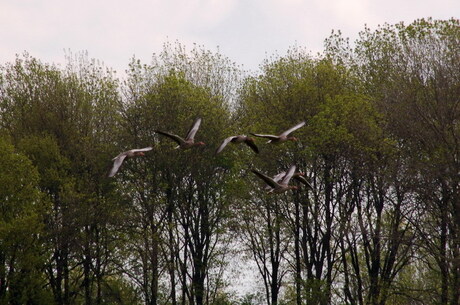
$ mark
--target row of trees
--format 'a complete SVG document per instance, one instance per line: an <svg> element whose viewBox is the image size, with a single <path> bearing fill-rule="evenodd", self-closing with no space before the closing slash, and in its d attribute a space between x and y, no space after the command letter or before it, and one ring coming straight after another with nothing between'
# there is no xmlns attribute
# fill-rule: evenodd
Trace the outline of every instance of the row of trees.
<svg viewBox="0 0 460 305"><path fill-rule="evenodd" d="M148 65L133 58L124 80L84 54L69 57L66 68L46 64L26 54L0 68L0 304L334 304L460 304L460 169L459 156L460 124L460 22L456 20L421 20L408 25L384 25L375 30L365 29L353 46L339 33L334 33L326 40L324 53L316 58L301 49L293 48L284 56L265 60L258 75L250 75L224 56L196 47L188 53L181 44L166 44L161 54L155 54ZM228 147L218 156L213 153L224 137L250 132L277 133L305 119L308 124L295 132L300 141L272 147L258 140L261 152L257 155L244 147ZM305 173L313 186L279 195L267 195L249 168L275 174L294 164ZM227 289L236 281L226 275L230 263L243 253L256 265L262 294L234 295ZM184 133L197 116L204 120L196 137L208 145L186 151L176 151L172 142L155 134L155 128ZM114 180L106 177L111 159L121 151L151 145L154 149L143 158L127 160Z"/></svg>

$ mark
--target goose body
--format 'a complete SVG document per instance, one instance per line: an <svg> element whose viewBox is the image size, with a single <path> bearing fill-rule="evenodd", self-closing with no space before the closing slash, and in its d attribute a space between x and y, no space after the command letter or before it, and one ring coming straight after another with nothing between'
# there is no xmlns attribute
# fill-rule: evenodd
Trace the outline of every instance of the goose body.
<svg viewBox="0 0 460 305"><path fill-rule="evenodd" d="M108 175L108 177L112 177L117 173L123 162L126 158L130 158L142 156L146 155L144 153L145 151L149 151L153 149L152 147L145 147L147 148L136 149L132 149L121 153L114 158L111 160L113 160L113 164L111 169Z"/></svg>

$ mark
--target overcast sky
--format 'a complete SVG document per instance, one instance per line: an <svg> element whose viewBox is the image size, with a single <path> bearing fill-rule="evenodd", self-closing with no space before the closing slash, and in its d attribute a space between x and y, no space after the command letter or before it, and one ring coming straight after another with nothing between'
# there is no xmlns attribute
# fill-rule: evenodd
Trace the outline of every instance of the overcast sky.
<svg viewBox="0 0 460 305"><path fill-rule="evenodd" d="M323 43L333 30L341 30L343 35L354 40L366 24L373 29L384 23L411 22L416 19L430 17L437 19L460 18L460 0L231 0L80 0L76 1L58 0L0 0L0 64L14 60L16 54L21 54L25 51L44 62L63 64L67 50L76 53L87 50L90 58L96 58L122 74L133 55L145 63L150 63L151 54L161 52L164 43L178 41L190 50L195 43L209 50L218 51L245 68L254 71L264 59L274 54L284 55L290 46L300 46L314 53L323 51Z"/></svg>

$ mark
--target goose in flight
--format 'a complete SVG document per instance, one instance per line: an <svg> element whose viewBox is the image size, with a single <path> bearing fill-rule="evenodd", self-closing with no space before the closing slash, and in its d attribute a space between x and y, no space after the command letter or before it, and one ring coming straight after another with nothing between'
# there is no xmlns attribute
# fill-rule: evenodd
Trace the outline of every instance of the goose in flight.
<svg viewBox="0 0 460 305"><path fill-rule="evenodd" d="M288 141L297 141L297 137L287 136L291 133L296 130L305 125L305 121L302 122L285 131L279 135L258 134L251 133L253 136L265 138L269 139L270 140L266 143L272 143L277 144L282 143Z"/></svg>
<svg viewBox="0 0 460 305"><path fill-rule="evenodd" d="M296 186L290 185L288 184L293 175L297 166L294 165L289 168L288 172L283 176L285 177L278 177L278 181L276 181L272 178L254 169L252 169L252 172L258 176L260 178L265 181L265 182L269 187L270 185L270 191L269 189L268 193L282 193L288 190L293 189L295 190L299 188ZM279 173L277 176L280 175Z"/></svg>
<svg viewBox="0 0 460 305"><path fill-rule="evenodd" d="M113 177L117 172L121 166L125 158L129 158L143 156L145 155L144 152L149 151L153 149L152 147L145 147L147 148L136 149L132 149L121 153L113 159L113 165L108 175L108 177Z"/></svg>
<svg viewBox="0 0 460 305"><path fill-rule="evenodd" d="M296 172L292 175L291 179L297 180L298 181L304 184L310 188L313 189L312 185L309 182L304 176L305 176L305 174L301 172ZM283 171L276 175L272 178L275 182L279 182L281 180L286 176L286 172L284 171ZM268 184L265 189L268 190L272 189L271 188Z"/></svg>
<svg viewBox="0 0 460 305"><path fill-rule="evenodd" d="M244 143L250 147L255 153L259 153L258 147L255 144L254 139L245 135L236 135L238 136L233 136L226 138L218 148L215 153L218 154L223 150L225 146L229 143L237 144Z"/></svg>
<svg viewBox="0 0 460 305"><path fill-rule="evenodd" d="M198 118L194 123L188 132L185 138L185 139L177 135L170 133L158 130L155 130L155 132L168 137L176 142L179 145L174 149L187 149L196 146L206 145L205 144L204 142L195 142L194 139L195 135L199 128L201 123L201 118Z"/></svg>

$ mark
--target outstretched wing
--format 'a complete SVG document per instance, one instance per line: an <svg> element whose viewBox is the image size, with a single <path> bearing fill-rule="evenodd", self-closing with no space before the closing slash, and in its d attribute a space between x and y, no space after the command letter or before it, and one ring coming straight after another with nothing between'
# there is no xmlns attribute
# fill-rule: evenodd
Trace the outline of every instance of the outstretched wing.
<svg viewBox="0 0 460 305"><path fill-rule="evenodd" d="M278 183L285 175L287 173L284 171L280 173L279 173L272 178L274 181ZM271 188L268 184L265 188L266 190L270 190Z"/></svg>
<svg viewBox="0 0 460 305"><path fill-rule="evenodd" d="M221 152L227 144L233 140L233 139L237 137L238 136L233 136L226 138L218 148L217 147L216 154L217 154Z"/></svg>
<svg viewBox="0 0 460 305"><path fill-rule="evenodd" d="M256 153L259 153L259 149L258 148L254 142L253 140L246 140L245 143L246 144Z"/></svg>
<svg viewBox="0 0 460 305"><path fill-rule="evenodd" d="M254 169L250 170L260 178L266 182L267 184L273 188L276 188L278 185L278 183L276 182L271 178L261 173Z"/></svg>
<svg viewBox="0 0 460 305"><path fill-rule="evenodd" d="M287 130L283 132L280 136L286 136L292 132L296 130L305 125L305 121L302 122Z"/></svg>
<svg viewBox="0 0 460 305"><path fill-rule="evenodd" d="M185 140L179 136L167 132L159 131L161 130L156 130L154 131L162 135L166 136L170 138L180 145L185 142Z"/></svg>
<svg viewBox="0 0 460 305"><path fill-rule="evenodd" d="M252 135L258 137L266 138L271 140L275 140L279 138L278 136L274 135L259 134L249 133Z"/></svg>
<svg viewBox="0 0 460 305"><path fill-rule="evenodd" d="M129 150L132 152L140 152L149 151L153 149L153 147L146 147L144 148L139 149L135 149Z"/></svg>
<svg viewBox="0 0 460 305"><path fill-rule="evenodd" d="M287 172L283 171L279 173L273 177L273 180L276 182L280 181L286 174L286 173Z"/></svg>
<svg viewBox="0 0 460 305"><path fill-rule="evenodd" d="M294 165L290 167L286 175L285 175L280 183L281 184L287 185L289 182L295 171L296 167L295 165Z"/></svg>
<svg viewBox="0 0 460 305"><path fill-rule="evenodd" d="M190 129L186 137L186 140L194 140L195 135L199 128L201 123L201 118L198 118L194 123Z"/></svg>
<svg viewBox="0 0 460 305"><path fill-rule="evenodd" d="M310 188L313 189L313 188L309 181L304 177L300 175L297 175L292 178L304 184Z"/></svg>
<svg viewBox="0 0 460 305"><path fill-rule="evenodd" d="M123 162L126 157L126 153L122 153L113 159L114 160L113 165L108 175L108 177L112 177L116 174Z"/></svg>

